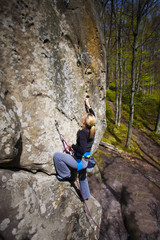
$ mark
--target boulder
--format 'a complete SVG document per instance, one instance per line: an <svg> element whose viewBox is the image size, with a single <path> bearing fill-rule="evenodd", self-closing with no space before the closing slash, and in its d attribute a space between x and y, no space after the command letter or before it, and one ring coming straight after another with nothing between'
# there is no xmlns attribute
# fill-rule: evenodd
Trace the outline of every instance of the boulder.
<svg viewBox="0 0 160 240"><path fill-rule="evenodd" d="M0 136L2 144L0 150L2 154L1 161L4 160L1 166L6 167L6 161L13 161L8 166L12 166L29 170L35 172L39 170L51 174L54 172L53 159L54 152L59 151L63 149L58 133L55 127L55 119L59 124L61 133L66 137L66 140L75 143L76 139L76 132L81 126L81 118L85 112L84 101L86 94L90 96L91 105L95 112L97 117L97 126L95 143L93 147L93 153L98 145L106 126L105 113L105 74L104 72L105 64L102 34L97 23L97 18L92 1L79 1L71 0L67 8L64 0L55 1L51 0L36 1L10 0L2 0L0 3L1 10L0 19L1 23L0 27L1 57L1 89L2 95L0 99L1 104L0 121L4 121L3 128L3 134ZM81 57L81 63L78 67L77 62L79 54ZM80 49L77 48L77 41L80 40ZM86 69L91 69L90 74L86 73ZM11 110L7 107L9 102L12 107ZM2 86L4 86L5 90L3 93ZM9 113L9 117L3 116ZM4 142L4 134L7 139Z"/></svg>
<svg viewBox="0 0 160 240"><path fill-rule="evenodd" d="M8 240L13 239L19 240L23 239L42 240L55 240L59 239L63 240L70 239L84 240L95 239L99 239L99 230L85 211L85 207L79 197L76 186L67 182L59 183L54 175L48 176L44 173L37 173L35 174L24 171L20 171L14 172L10 170L0 170L0 239ZM92 196L87 202L87 206L97 224L100 226L102 210L100 205Z"/></svg>

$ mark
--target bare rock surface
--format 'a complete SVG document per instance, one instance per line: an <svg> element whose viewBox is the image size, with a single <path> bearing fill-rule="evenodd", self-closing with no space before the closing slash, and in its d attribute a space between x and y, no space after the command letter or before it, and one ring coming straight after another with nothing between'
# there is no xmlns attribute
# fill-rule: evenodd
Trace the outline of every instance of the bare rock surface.
<svg viewBox="0 0 160 240"><path fill-rule="evenodd" d="M0 163L2 162L9 161L13 159L17 156L18 152L18 142L20 138L20 123L18 120L17 116L14 111L12 107L8 104L4 104L6 103L2 100L4 99L0 97L0 117L1 115L0 122L0 131L1 135L0 148Z"/></svg>
<svg viewBox="0 0 160 240"><path fill-rule="evenodd" d="M4 123L1 132L1 164L4 158L3 168L7 161L12 162L7 166L11 166L28 169L34 172L40 170L52 174L54 170L52 158L55 151L62 151L62 145L55 127L55 120L59 121L60 129L67 141L75 142L76 138L76 131L81 127L81 117L85 113L84 100L86 95L90 95L90 101L97 117L97 132L93 152L97 147L106 127L105 114L105 93L104 54L102 40L96 18L94 6L91 0L83 1L71 0L67 9L64 0L55 1L51 0L36 1L10 0L1 0L0 5L1 10L0 17L1 72L0 87L1 92L0 103L0 121ZM79 53L81 56L81 65L77 67L77 61ZM80 50L78 53L77 40L80 40ZM18 143L17 149L13 148Z"/></svg>
<svg viewBox="0 0 160 240"><path fill-rule="evenodd" d="M109 239L116 240L125 240L129 239L134 240L159 240L160 238L160 169L143 161L143 159L138 159L129 154L116 149L109 144L101 143L99 149L102 151L99 160L101 164L100 170L102 179L93 174L89 179L89 183L91 187L92 195L101 203L103 211L102 220L102 224L101 226L103 231ZM103 235L101 235L100 239L104 239Z"/></svg>
<svg viewBox="0 0 160 240"><path fill-rule="evenodd" d="M84 206L79 197L75 188L68 182L59 183L54 175L48 176L43 173L38 173L34 174L23 171L14 172L9 170L4 171L0 169L0 235L0 239L10 240L13 239L19 240L23 239L42 240L55 240L59 239L64 240L75 239L80 240L99 239L99 231L92 221L85 212ZM102 209L99 203L92 197L91 197L87 204L96 222L100 225Z"/></svg>

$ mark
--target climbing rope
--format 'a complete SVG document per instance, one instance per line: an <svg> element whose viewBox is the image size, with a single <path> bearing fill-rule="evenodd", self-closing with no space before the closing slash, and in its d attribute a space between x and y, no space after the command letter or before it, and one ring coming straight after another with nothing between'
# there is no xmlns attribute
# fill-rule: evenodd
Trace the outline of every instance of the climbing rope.
<svg viewBox="0 0 160 240"><path fill-rule="evenodd" d="M86 212L90 218L99 230L100 232L106 240L109 240L108 236L107 238L105 234L100 227L93 218L91 213L87 205L82 193L79 183L76 177L76 182L79 190L81 194L81 196L83 200L85 206Z"/></svg>
<svg viewBox="0 0 160 240"><path fill-rule="evenodd" d="M69 154L73 156L74 154L74 150L70 148L66 141L65 140L62 134L60 133L59 126L58 122L55 120L55 125L58 132L61 140L64 148L63 151L64 152Z"/></svg>

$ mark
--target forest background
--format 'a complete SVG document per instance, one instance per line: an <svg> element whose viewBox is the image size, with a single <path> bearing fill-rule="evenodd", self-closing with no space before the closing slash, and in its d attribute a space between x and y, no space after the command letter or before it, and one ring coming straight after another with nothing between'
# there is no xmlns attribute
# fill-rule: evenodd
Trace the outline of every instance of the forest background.
<svg viewBox="0 0 160 240"><path fill-rule="evenodd" d="M106 50L106 87L107 91L106 110L107 124L108 126L104 135L103 140L123 149L134 152L137 147L132 135L132 128L135 127L146 133L146 135L150 137L160 145L160 80L159 76L160 72L160 47L160 4L158 0L95 0L99 14L102 28L104 33L104 43Z"/></svg>

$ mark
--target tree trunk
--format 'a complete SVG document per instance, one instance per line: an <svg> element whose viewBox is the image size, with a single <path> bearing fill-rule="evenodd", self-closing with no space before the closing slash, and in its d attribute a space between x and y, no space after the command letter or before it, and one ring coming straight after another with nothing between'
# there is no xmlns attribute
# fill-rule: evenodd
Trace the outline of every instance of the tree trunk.
<svg viewBox="0 0 160 240"><path fill-rule="evenodd" d="M118 94L119 96L118 91L118 74L119 76L118 71L118 32L117 23L115 27L116 29L116 54L115 69L115 74L116 90L116 100L115 115L115 124L117 127L118 123L118 101L119 103L118 98Z"/></svg>
<svg viewBox="0 0 160 240"><path fill-rule="evenodd" d="M105 10L107 4L109 0L107 0L103 2L102 10L101 11L100 16L103 20L103 17Z"/></svg>
<svg viewBox="0 0 160 240"><path fill-rule="evenodd" d="M156 133L160 133L160 100L159 102L159 107L158 112L156 125L155 130Z"/></svg>
<svg viewBox="0 0 160 240"><path fill-rule="evenodd" d="M140 83L142 72L142 63L143 59L141 55L140 63L139 70L138 78L136 91L139 92L140 88Z"/></svg>
<svg viewBox="0 0 160 240"><path fill-rule="evenodd" d="M132 129L134 113L134 104L135 88L135 70L136 58L136 54L137 36L138 36L137 33L135 33L134 38L133 48L132 53L132 63L131 78L132 82L131 89L131 93L130 110L130 115L129 119L128 130L126 146L128 149L130 146L131 137L132 133Z"/></svg>
<svg viewBox="0 0 160 240"><path fill-rule="evenodd" d="M106 75L106 89L109 89L110 77L110 54L111 44L112 30L113 14L113 8L114 8L113 4L113 0L111 2L112 7L111 8L111 16L110 25L110 29L108 41L107 57L107 67L106 72L107 70Z"/></svg>
<svg viewBox="0 0 160 240"><path fill-rule="evenodd" d="M142 32L141 48L140 52L141 50L141 54L139 66L139 70L137 74L138 78L137 79L136 88L136 92L139 92L140 88L140 83L142 74L142 70L143 58L143 38L144 32Z"/></svg>
<svg viewBox="0 0 160 240"><path fill-rule="evenodd" d="M119 58L119 72L120 84L119 97L118 112L118 126L120 126L121 119L121 115L122 101L122 89L123 85L122 80L122 43L121 28L120 30L119 43L120 47ZM121 26L121 20L120 22L120 28Z"/></svg>
<svg viewBox="0 0 160 240"><path fill-rule="evenodd" d="M107 55L107 61L106 74L106 90L109 89L110 77L110 63L109 65L110 58L109 53ZM109 52L109 47L108 48L108 52Z"/></svg>
<svg viewBox="0 0 160 240"><path fill-rule="evenodd" d="M126 71L127 73L127 57L125 56L124 60L124 65L123 78L123 90L125 90L125 88L127 76ZM126 39L124 45L125 43L125 55L126 55L127 50L126 46L127 44Z"/></svg>

